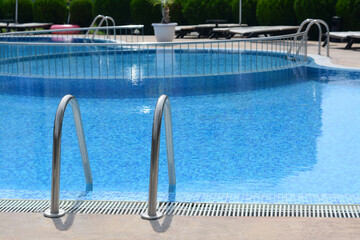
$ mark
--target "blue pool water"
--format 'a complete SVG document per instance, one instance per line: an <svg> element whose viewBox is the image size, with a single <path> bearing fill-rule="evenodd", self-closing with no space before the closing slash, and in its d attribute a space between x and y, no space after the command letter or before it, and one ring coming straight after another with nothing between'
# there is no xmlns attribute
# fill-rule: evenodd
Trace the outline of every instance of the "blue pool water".
<svg viewBox="0 0 360 240"><path fill-rule="evenodd" d="M94 183L93 198L106 198L107 194L127 194L128 200L146 200L148 191L151 131L154 109L158 95L167 94L171 99L177 181L176 194L179 201L196 195L198 201L240 201L273 202L280 198L290 198L284 202L323 202L321 196L335 203L340 199L352 203L360 203L360 185L357 175L360 170L360 112L358 108L360 101L360 72L343 70L329 70L311 67L301 67L284 70L238 75L178 78L146 79L134 82L127 80L69 80L17 77L0 77L0 198L14 197L19 198L49 198L51 175L52 131L56 107L63 95L70 93L77 97L80 105ZM61 182L62 197L72 198L86 187L70 107L65 114L62 145ZM162 135L159 175L159 195L166 196L168 186L165 141Z"/></svg>

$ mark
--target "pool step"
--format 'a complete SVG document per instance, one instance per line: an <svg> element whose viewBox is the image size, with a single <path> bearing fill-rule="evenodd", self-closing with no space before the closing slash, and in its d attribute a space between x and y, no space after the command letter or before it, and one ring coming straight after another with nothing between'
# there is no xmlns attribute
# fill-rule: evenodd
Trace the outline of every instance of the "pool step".
<svg viewBox="0 0 360 240"><path fill-rule="evenodd" d="M217 216L240 217L317 217L340 218L360 218L360 205L343 205L321 204L263 204L219 203L202 203L180 202L158 202L157 209L165 215L198 216ZM134 214L139 215L147 210L147 202L127 201L103 201L81 200L66 200L60 202L60 207L67 212L85 214L104 214L127 215ZM50 205L50 201L46 200L0 200L0 212L22 212L43 213Z"/></svg>

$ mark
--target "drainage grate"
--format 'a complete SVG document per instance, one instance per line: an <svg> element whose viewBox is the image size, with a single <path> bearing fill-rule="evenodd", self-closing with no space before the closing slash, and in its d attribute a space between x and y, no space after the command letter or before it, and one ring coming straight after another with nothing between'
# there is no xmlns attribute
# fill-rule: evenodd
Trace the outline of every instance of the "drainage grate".
<svg viewBox="0 0 360 240"><path fill-rule="evenodd" d="M302 204L250 204L228 203L200 203L178 202L160 202L157 207L159 211L167 215L196 216L228 216L237 217L241 216L246 217L319 217L342 218L360 218L360 205ZM135 214L139 215L147 210L147 202L123 201L91 201L87 200L81 201L70 200L68 201L61 201L60 208L64 209L66 212L88 214L107 214L126 215ZM0 212L44 212L50 205L50 201L46 200L0 200Z"/></svg>

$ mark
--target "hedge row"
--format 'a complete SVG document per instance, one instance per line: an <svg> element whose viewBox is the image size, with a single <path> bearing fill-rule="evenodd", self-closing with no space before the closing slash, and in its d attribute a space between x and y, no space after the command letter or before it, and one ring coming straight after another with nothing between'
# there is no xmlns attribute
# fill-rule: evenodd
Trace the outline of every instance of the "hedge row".
<svg viewBox="0 0 360 240"><path fill-rule="evenodd" d="M360 0L242 0L242 22L251 25L293 25L301 23L305 18L319 18L325 20L331 27L331 22L332 16L339 15L343 20L343 30L360 30ZM93 17L99 14L111 16L114 18L117 25L128 24L132 23L145 25L145 32L149 33L151 31L151 23L161 21L161 13L160 6L152 6L148 0L72 0L69 8L71 23L78 24L82 26L89 26ZM178 24L196 24L203 23L208 19L225 19L229 22L238 22L239 16L239 0L174 0L170 13L173 22L178 22ZM62 23L66 22L67 10L67 0L34 0L19 0L19 22L29 22L34 21L45 22ZM0 0L0 18L14 18L14 12L15 0Z"/></svg>
<svg viewBox="0 0 360 240"><path fill-rule="evenodd" d="M34 21L39 22L64 23L66 18L67 12L67 4L66 0L35 0L35 3L31 0L18 0L18 22L23 23L30 22ZM0 18L9 19L15 19L15 6L16 0L0 0Z"/></svg>
<svg viewBox="0 0 360 240"><path fill-rule="evenodd" d="M93 15L92 13L93 9L93 5L92 0L72 0L70 6L69 10L70 14L70 23L79 25L82 27L89 27L93 19Z"/></svg>
<svg viewBox="0 0 360 240"><path fill-rule="evenodd" d="M61 23L62 23L66 22L67 8L67 4L66 0L35 0L33 12L34 12L34 21L39 22Z"/></svg>
<svg viewBox="0 0 360 240"><path fill-rule="evenodd" d="M343 20L343 30L352 30L352 31L356 30L360 30L360 0L338 0L336 6L336 12Z"/></svg>
<svg viewBox="0 0 360 240"><path fill-rule="evenodd" d="M33 2L30 0L18 0L18 21L22 23L27 22L32 22L33 18ZM2 17L0 18L9 19L15 19L15 4L16 0L3 0L0 4L2 5L0 9L2 9Z"/></svg>
<svg viewBox="0 0 360 240"><path fill-rule="evenodd" d="M4 19L3 6L3 0L0 0L0 19Z"/></svg>

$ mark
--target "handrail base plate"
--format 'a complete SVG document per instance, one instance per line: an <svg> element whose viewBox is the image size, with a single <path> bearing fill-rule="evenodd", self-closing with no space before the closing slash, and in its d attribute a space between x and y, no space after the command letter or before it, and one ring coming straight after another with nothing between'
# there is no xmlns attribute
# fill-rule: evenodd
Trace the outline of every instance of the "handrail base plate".
<svg viewBox="0 0 360 240"><path fill-rule="evenodd" d="M141 213L141 218L147 220L155 220L159 219L164 215L160 212L156 212L156 214L152 216L150 216L147 212L142 214Z"/></svg>
<svg viewBox="0 0 360 240"><path fill-rule="evenodd" d="M61 209L60 208L58 213L51 213L51 209L47 209L46 211L45 209L44 215L45 217L52 218L58 218L62 217L67 213L63 210Z"/></svg>

